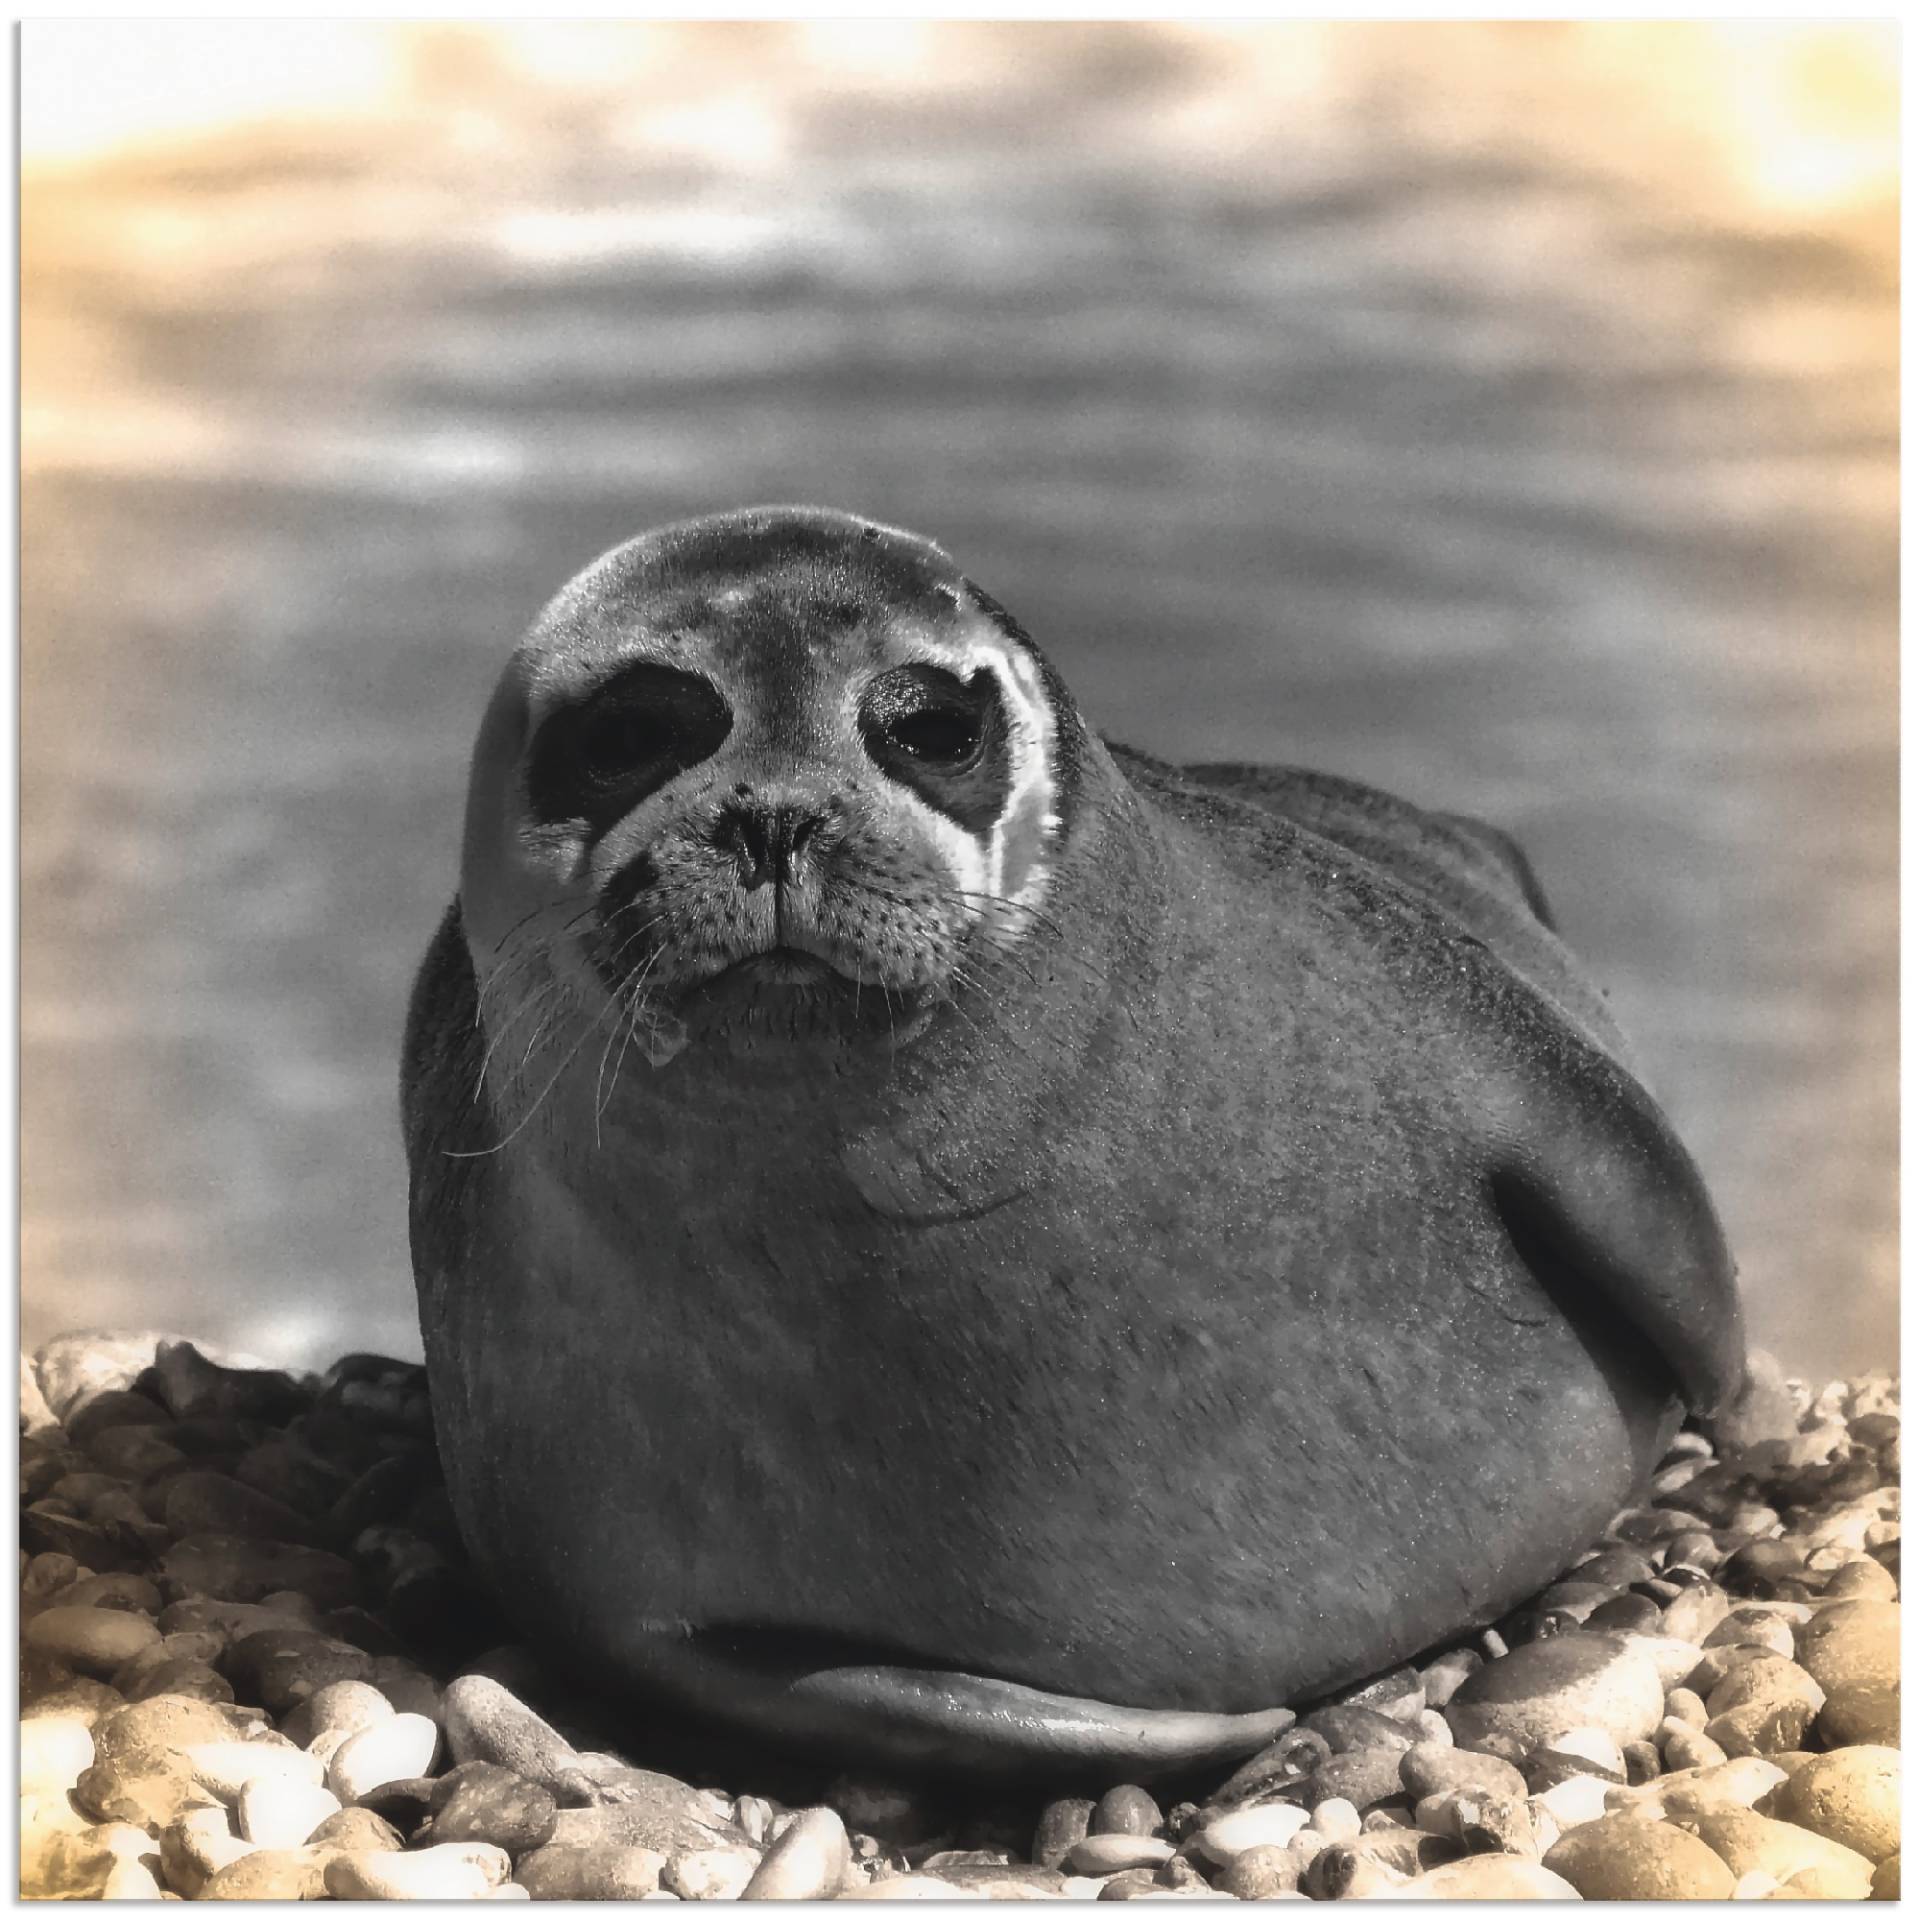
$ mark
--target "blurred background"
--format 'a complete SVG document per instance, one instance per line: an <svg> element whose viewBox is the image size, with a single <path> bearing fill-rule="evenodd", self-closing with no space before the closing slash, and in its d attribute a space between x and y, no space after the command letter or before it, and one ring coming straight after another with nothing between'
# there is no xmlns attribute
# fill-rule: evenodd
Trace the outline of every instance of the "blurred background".
<svg viewBox="0 0 1920 1920"><path fill-rule="evenodd" d="M929 532L1031 627L1099 727L1166 756L1299 761L1492 819L1520 835L1721 1201L1762 1340L1810 1376L1892 1361L1896 1313L1897 41L1891 28L1759 24L595 23L555 26L143 20L27 22L22 54L22 1226L25 1341L86 1324L154 1325L309 1364L356 1346L416 1354L394 1080L409 976L452 890L466 757L484 698L518 632L558 582L613 541L658 520L758 500L827 502Z"/></svg>

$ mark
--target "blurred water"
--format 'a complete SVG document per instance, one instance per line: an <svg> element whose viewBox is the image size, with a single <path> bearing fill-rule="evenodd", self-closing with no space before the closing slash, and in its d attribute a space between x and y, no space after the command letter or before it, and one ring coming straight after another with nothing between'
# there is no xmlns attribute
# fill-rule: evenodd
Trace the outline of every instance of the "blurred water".
<svg viewBox="0 0 1920 1920"><path fill-rule="evenodd" d="M308 1361L352 1343L415 1351L393 1080L408 977L449 891L470 732L505 650L551 587L608 543L655 520L758 499L835 503L929 531L1023 617L1103 728L1169 756L1305 761L1511 826L1618 1007L1720 1198L1765 1338L1814 1373L1886 1358L1895 1318L1896 242L1892 205L1800 210L1745 190L1708 126L1719 80L1676 64L1556 28L1372 29L1210 36L1153 26L949 27L880 74L796 29L688 25L606 38L604 57L542 74L482 34L417 34L395 98L376 113L290 120L28 177L23 206L22 1210L25 1339L88 1321L149 1321Z"/></svg>

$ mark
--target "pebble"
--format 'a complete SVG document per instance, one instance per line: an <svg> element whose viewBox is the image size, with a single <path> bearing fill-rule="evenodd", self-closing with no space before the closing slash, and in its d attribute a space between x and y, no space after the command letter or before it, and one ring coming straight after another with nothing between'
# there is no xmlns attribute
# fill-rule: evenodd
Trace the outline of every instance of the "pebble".
<svg viewBox="0 0 1920 1920"><path fill-rule="evenodd" d="M1723 1764L1730 1755L1705 1733L1676 1720L1663 1723L1663 1757L1668 1772L1695 1770Z"/></svg>
<svg viewBox="0 0 1920 1920"><path fill-rule="evenodd" d="M1608 1795L1611 1790L1607 1781L1596 1775L1583 1774L1565 1779L1533 1796L1533 1801L1549 1813L1562 1833L1602 1817L1609 1809Z"/></svg>
<svg viewBox="0 0 1920 1920"><path fill-rule="evenodd" d="M352 1851L400 1851L406 1843L392 1824L368 1807L357 1806L342 1809L325 1818L308 1834L306 1844Z"/></svg>
<svg viewBox="0 0 1920 1920"><path fill-rule="evenodd" d="M207 1882L225 1867L257 1850L253 1843L233 1834L224 1808L190 1811L165 1829L158 1838L162 1877L166 1885L190 1900L199 1897Z"/></svg>
<svg viewBox="0 0 1920 1920"><path fill-rule="evenodd" d="M1364 1810L1401 1793L1400 1764L1402 1750L1371 1748L1334 1755L1309 1774L1285 1788L1286 1796L1311 1809L1326 1799L1341 1798Z"/></svg>
<svg viewBox="0 0 1920 1920"><path fill-rule="evenodd" d="M65 1795L94 1762L95 1744L88 1721L81 1715L46 1715L23 1720L19 1738L19 1790L22 1796L33 1794Z"/></svg>
<svg viewBox="0 0 1920 1920"><path fill-rule="evenodd" d="M59 1596L63 1605L77 1607L103 1607L157 1616L163 1604L158 1587L142 1576L125 1572L92 1575L79 1579Z"/></svg>
<svg viewBox="0 0 1920 1920"><path fill-rule="evenodd" d="M1569 1899L1580 1897L1570 1883L1542 1865L1498 1855L1482 1855L1438 1866L1394 1888L1391 1897L1398 1899L1436 1898L1454 1900Z"/></svg>
<svg viewBox="0 0 1920 1920"><path fill-rule="evenodd" d="M846 1830L838 1814L823 1806L803 1810L763 1857L742 1891L742 1899L810 1900L833 1897L845 1879L852 1860ZM1101 1844L1091 1839L1078 1843L1082 1847ZM1132 1840L1135 1845L1148 1844L1142 1840Z"/></svg>
<svg viewBox="0 0 1920 1920"><path fill-rule="evenodd" d="M1476 1790L1515 1797L1525 1796L1527 1785L1518 1768L1496 1756L1472 1752L1462 1748L1422 1742L1400 1756L1399 1771L1402 1784L1415 1799L1441 1793Z"/></svg>
<svg viewBox="0 0 1920 1920"><path fill-rule="evenodd" d="M342 1681L365 1680L371 1668L370 1656L355 1646L302 1626L279 1626L236 1638L230 1648L225 1670L247 1693L276 1715L285 1714L320 1690Z"/></svg>
<svg viewBox="0 0 1920 1920"><path fill-rule="evenodd" d="M1736 1877L1754 1871L1766 1872L1783 1885L1797 1880L1806 1898L1865 1899L1871 1890L1873 1863L1855 1851L1785 1821L1768 1818L1747 1808L1695 1814L1681 1822L1720 1855Z"/></svg>
<svg viewBox="0 0 1920 1920"><path fill-rule="evenodd" d="M1300 1728L1324 1738L1332 1755L1382 1749L1398 1752L1413 1744L1418 1734L1406 1718L1393 1716L1362 1705L1349 1703L1320 1708L1299 1721Z"/></svg>
<svg viewBox="0 0 1920 1920"><path fill-rule="evenodd" d="M342 1810L335 1795L309 1781L269 1778L249 1782L240 1792L237 1810L238 1827L243 1838L261 1847L293 1849L308 1843L316 1827Z"/></svg>
<svg viewBox="0 0 1920 1920"><path fill-rule="evenodd" d="M1900 1854L1896 1852L1877 1865L1872 1879L1870 1897L1876 1901L1899 1901L1901 1897L1900 1886Z"/></svg>
<svg viewBox="0 0 1920 1920"><path fill-rule="evenodd" d="M1061 1864L1069 1874L1105 1875L1132 1869L1154 1869L1173 1856L1174 1848L1168 1841L1148 1835L1092 1834L1070 1847ZM1211 1853L1220 1822L1202 1832L1199 1844ZM1211 1854L1216 1859L1230 1858L1233 1850L1230 1845L1227 1852ZM1225 1820L1243 1819L1245 1815L1228 1815Z"/></svg>
<svg viewBox="0 0 1920 1920"><path fill-rule="evenodd" d="M1423 1670L1422 1679L1424 1697L1430 1709L1443 1709L1467 1678L1484 1664L1480 1655L1471 1649L1461 1648L1438 1656Z"/></svg>
<svg viewBox="0 0 1920 1920"><path fill-rule="evenodd" d="M273 1737L259 1740L228 1740L195 1744L180 1750L197 1784L228 1804L237 1804L248 1785L274 1783L320 1786L322 1770L312 1756L288 1742Z"/></svg>
<svg viewBox="0 0 1920 1920"><path fill-rule="evenodd" d="M1243 1851L1259 1846L1286 1846L1309 1822L1307 1810L1289 1803L1274 1802L1239 1808L1212 1819L1198 1830L1193 1843L1209 1858L1218 1863L1229 1863Z"/></svg>
<svg viewBox="0 0 1920 1920"><path fill-rule="evenodd" d="M1698 1836L1671 1825L1621 1811L1589 1822L1564 1835L1544 1856L1542 1864L1568 1881L1585 1900L1723 1900L1732 1897L1735 1877L1726 1862Z"/></svg>
<svg viewBox="0 0 1920 1920"><path fill-rule="evenodd" d="M516 1867L515 1878L535 1900L608 1900L639 1899L658 1890L668 1856L656 1850L635 1846L577 1846L550 1844L524 1856Z"/></svg>
<svg viewBox="0 0 1920 1920"><path fill-rule="evenodd" d="M358 1576L350 1563L325 1550L235 1535L206 1533L188 1536L169 1548L159 1562L160 1585L169 1595L255 1603L265 1595L287 1590L297 1591L322 1608L347 1605L358 1597Z"/></svg>
<svg viewBox="0 0 1920 1920"><path fill-rule="evenodd" d="M1221 1889L1242 1900L1267 1899L1295 1891L1299 1884L1301 1866L1285 1846L1262 1844L1237 1852L1228 1863L1218 1883Z"/></svg>
<svg viewBox="0 0 1920 1920"><path fill-rule="evenodd" d="M1337 1797L1320 1800L1312 1810L1309 1825L1334 1843L1356 1839L1361 1831L1361 1814L1351 1801Z"/></svg>
<svg viewBox="0 0 1920 1920"><path fill-rule="evenodd" d="M336 1750L326 1770L326 1782L342 1804L351 1804L389 1782L427 1775L440 1744L440 1730L433 1720L418 1714L394 1714L349 1736Z"/></svg>
<svg viewBox="0 0 1920 1920"><path fill-rule="evenodd" d="M432 1815L431 1838L437 1842L478 1841L496 1845L514 1857L549 1844L557 1824L558 1810L555 1798L546 1788L488 1762L467 1762L438 1780L429 1803Z"/></svg>
<svg viewBox="0 0 1920 1920"><path fill-rule="evenodd" d="M661 1885L686 1900L738 1900L755 1873L760 1857L752 1849L741 1847L718 1847L686 1851L673 1857L661 1877ZM816 1897L831 1897L836 1889L828 1888Z"/></svg>
<svg viewBox="0 0 1920 1920"><path fill-rule="evenodd" d="M336 1853L323 1868L325 1893L336 1900L472 1899L506 1880L511 1866L505 1853L496 1848L477 1844L433 1845L414 1852L375 1851Z"/></svg>
<svg viewBox="0 0 1920 1920"><path fill-rule="evenodd" d="M1705 1735L1731 1755L1771 1753L1798 1748L1827 1698L1808 1670L1774 1653L1763 1653L1728 1672L1707 1697L1709 1717Z"/></svg>
<svg viewBox="0 0 1920 1920"><path fill-rule="evenodd" d="M104 1678L162 1638L154 1621L143 1613L93 1607L58 1605L41 1612L25 1624L22 1638L26 1647L47 1654L82 1672Z"/></svg>
<svg viewBox="0 0 1920 1920"><path fill-rule="evenodd" d="M369 1681L348 1679L325 1684L292 1708L282 1723L281 1731L295 1743L313 1749L323 1735L338 1734L342 1739L393 1716L394 1710L386 1696Z"/></svg>
<svg viewBox="0 0 1920 1920"><path fill-rule="evenodd" d="M1163 1824L1162 1810L1151 1794L1137 1785L1119 1785L1108 1790L1094 1806L1087 1830L1092 1834L1152 1835L1161 1831Z"/></svg>
<svg viewBox="0 0 1920 1920"><path fill-rule="evenodd" d="M1656 1666L1629 1638L1581 1631L1535 1641L1480 1669L1455 1692L1445 1712L1459 1746L1511 1758L1574 1728L1594 1725L1621 1742L1647 1737L1661 1720L1666 1690Z"/></svg>
<svg viewBox="0 0 1920 1920"><path fill-rule="evenodd" d="M1779 1817L1849 1849L1878 1864L1897 1852L1900 1844L1900 1753L1890 1746L1865 1744L1846 1747L1815 1757L1794 1772L1773 1797L1769 1809Z"/></svg>
<svg viewBox="0 0 1920 1920"><path fill-rule="evenodd" d="M1075 1798L1063 1798L1051 1802L1043 1809L1036 1827L1031 1849L1031 1856L1038 1865L1049 1869L1057 1869L1075 1844L1088 1836L1096 1802Z"/></svg>
<svg viewBox="0 0 1920 1920"><path fill-rule="evenodd" d="M1800 1661L1827 1696L1818 1718L1818 1732L1830 1747L1854 1744L1897 1745L1899 1740L1899 1700L1900 1607L1896 1604L1870 1599L1840 1601L1817 1614L1801 1635Z"/></svg>
<svg viewBox="0 0 1920 1920"><path fill-rule="evenodd" d="M1409 1881L1409 1874L1371 1857L1349 1844L1334 1842L1326 1846L1308 1864L1300 1880L1300 1887L1311 1899L1328 1901L1392 1896Z"/></svg>
<svg viewBox="0 0 1920 1920"><path fill-rule="evenodd" d="M205 1884L198 1898L217 1900L315 1900L327 1897L326 1873L329 1862L340 1857L334 1849L312 1846L293 1849L256 1849L221 1868Z"/></svg>

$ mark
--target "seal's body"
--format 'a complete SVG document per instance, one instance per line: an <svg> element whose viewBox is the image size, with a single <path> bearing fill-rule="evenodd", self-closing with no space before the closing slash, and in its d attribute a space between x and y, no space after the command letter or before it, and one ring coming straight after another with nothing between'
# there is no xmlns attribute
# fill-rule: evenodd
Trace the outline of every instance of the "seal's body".
<svg viewBox="0 0 1920 1920"><path fill-rule="evenodd" d="M1680 1415L1737 1385L1744 1349L1730 1266L1700 1181L1553 931L1523 858L1496 832L1325 777L1277 769L1173 768L1099 741L1013 620L924 541L830 513L760 509L663 530L607 555L550 605L507 669L476 748L461 887L417 983L404 1067L414 1253L441 1446L463 1533L522 1623L669 1704L851 1756L1005 1768L1063 1760L1132 1777L1251 1750L1278 1729L1272 1709L1361 1676L1501 1612L1554 1575L1637 1489Z"/></svg>

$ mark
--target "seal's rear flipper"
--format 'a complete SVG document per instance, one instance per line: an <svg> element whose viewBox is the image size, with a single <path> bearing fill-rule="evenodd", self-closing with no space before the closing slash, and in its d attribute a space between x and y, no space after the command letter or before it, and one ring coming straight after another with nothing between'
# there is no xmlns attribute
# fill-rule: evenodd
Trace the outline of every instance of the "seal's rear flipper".
<svg viewBox="0 0 1920 1920"><path fill-rule="evenodd" d="M1695 1165L1645 1091L1614 1064L1595 1054L1578 1078L1578 1098L1564 1081L1551 1100L1537 1097L1500 1118L1507 1151L1497 1155L1489 1179L1491 1197L1519 1252L1550 1292L1574 1311L1586 1306L1617 1315L1654 1348L1695 1412L1709 1414L1734 1399L1746 1375L1746 1338L1735 1270L1709 1197Z"/></svg>

